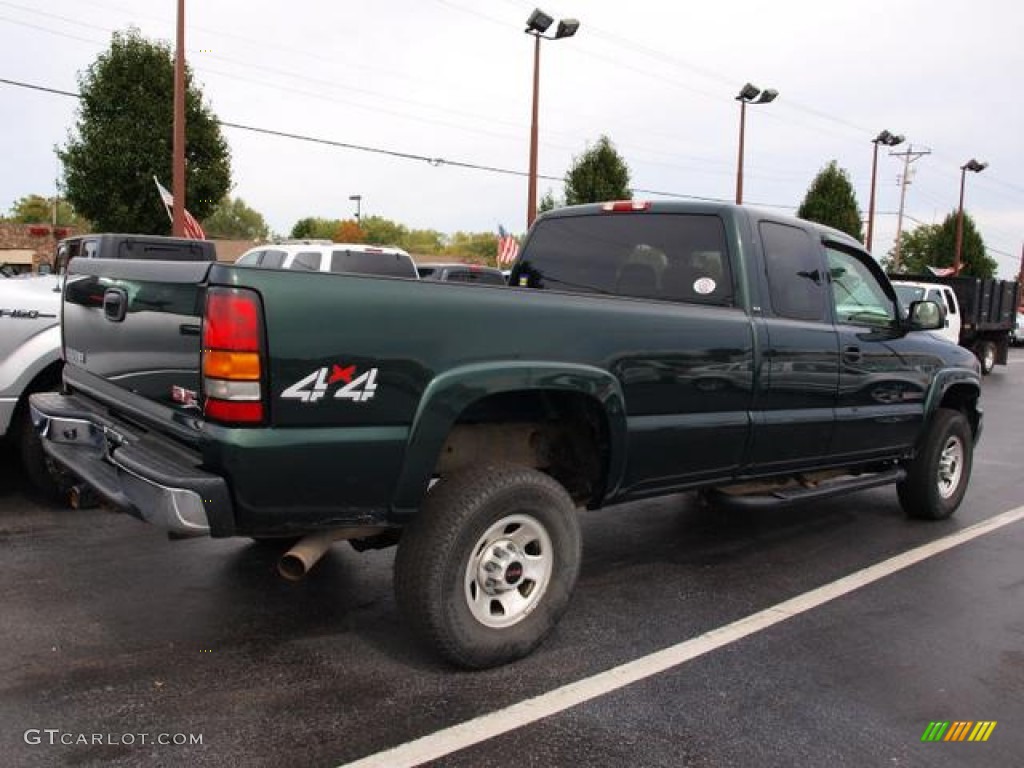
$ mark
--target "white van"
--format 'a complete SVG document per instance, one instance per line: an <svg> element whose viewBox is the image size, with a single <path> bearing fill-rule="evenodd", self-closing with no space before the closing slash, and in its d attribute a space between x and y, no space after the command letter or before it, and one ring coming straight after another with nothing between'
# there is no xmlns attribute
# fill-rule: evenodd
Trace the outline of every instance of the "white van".
<svg viewBox="0 0 1024 768"><path fill-rule="evenodd" d="M353 273L418 279L418 273L414 262L408 253L399 248L360 244L336 243L321 241L305 241L296 243L270 244L251 249L238 258L235 263L239 265L265 268L298 270L334 273Z"/></svg>

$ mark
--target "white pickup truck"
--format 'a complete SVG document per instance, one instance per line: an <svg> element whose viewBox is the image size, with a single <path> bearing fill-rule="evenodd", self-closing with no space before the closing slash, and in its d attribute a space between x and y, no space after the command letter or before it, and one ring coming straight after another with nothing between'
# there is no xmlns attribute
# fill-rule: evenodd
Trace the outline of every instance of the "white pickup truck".
<svg viewBox="0 0 1024 768"><path fill-rule="evenodd" d="M31 482L42 494L55 501L63 500L70 486L66 478L53 471L30 421L28 397L31 393L59 389L62 371L60 318L62 277L58 274L0 277L0 438L15 442L25 470ZM63 272L71 258L118 258L211 261L216 259L212 242L143 235L115 234L93 234L69 238L58 244L55 273Z"/></svg>

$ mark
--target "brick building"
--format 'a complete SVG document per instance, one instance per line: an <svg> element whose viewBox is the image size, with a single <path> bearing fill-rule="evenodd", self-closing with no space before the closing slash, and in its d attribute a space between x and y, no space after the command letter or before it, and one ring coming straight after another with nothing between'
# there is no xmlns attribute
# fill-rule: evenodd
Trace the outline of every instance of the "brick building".
<svg viewBox="0 0 1024 768"><path fill-rule="evenodd" d="M74 229L69 227L57 227L55 232L50 224L24 224L0 221L0 266L7 265L19 272L38 271L39 265L52 263L57 241L77 233Z"/></svg>

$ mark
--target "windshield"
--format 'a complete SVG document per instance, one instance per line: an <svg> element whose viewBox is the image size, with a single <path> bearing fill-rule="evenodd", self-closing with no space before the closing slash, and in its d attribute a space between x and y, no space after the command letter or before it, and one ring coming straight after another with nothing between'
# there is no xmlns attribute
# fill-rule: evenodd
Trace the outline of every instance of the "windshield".
<svg viewBox="0 0 1024 768"><path fill-rule="evenodd" d="M909 307L910 303L914 301L918 301L923 299L925 294L925 289L917 286L908 285L894 284L894 288L901 304L905 307Z"/></svg>

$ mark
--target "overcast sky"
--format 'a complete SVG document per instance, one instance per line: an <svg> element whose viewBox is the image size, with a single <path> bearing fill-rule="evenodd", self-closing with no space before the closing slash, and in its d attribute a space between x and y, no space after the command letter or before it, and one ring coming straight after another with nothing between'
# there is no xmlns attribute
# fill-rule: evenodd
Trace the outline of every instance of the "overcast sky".
<svg viewBox="0 0 1024 768"><path fill-rule="evenodd" d="M988 170L967 176L966 204L1003 276L1015 276L1024 240L1024 101L1018 79L1024 71L1024 6L1015 0L901 0L805 0L689 2L682 0L544 0L548 15L580 19L576 37L542 44L539 172L541 192L562 193L560 180L573 158L603 133L609 136L630 167L636 198L659 199L658 193L734 199L740 105L733 99L746 81L781 92L776 102L747 109L745 202L795 211L816 173L833 158L850 174L862 211L868 208L873 138L882 128L907 136L901 150L931 150L912 164L903 228L940 221L958 205L961 166L972 157L990 163ZM433 163L223 128L232 153L234 193L263 214L275 232L286 234L301 216L352 217L351 195L361 195L363 215L381 215L409 226L444 231L525 230L527 178L453 166L448 161L526 172L528 162L533 45L522 29L535 3L515 0L296 0L268 3L234 0L191 0L187 10L187 54L206 99L220 120L441 160ZM0 0L0 78L69 91L77 91L77 76L108 46L111 32L135 25L148 37L173 41L176 0ZM69 98L0 83L0 208L29 193L52 195L58 170L54 150L75 124L77 103ZM875 255L885 255L895 238L903 159L879 152Z"/></svg>

